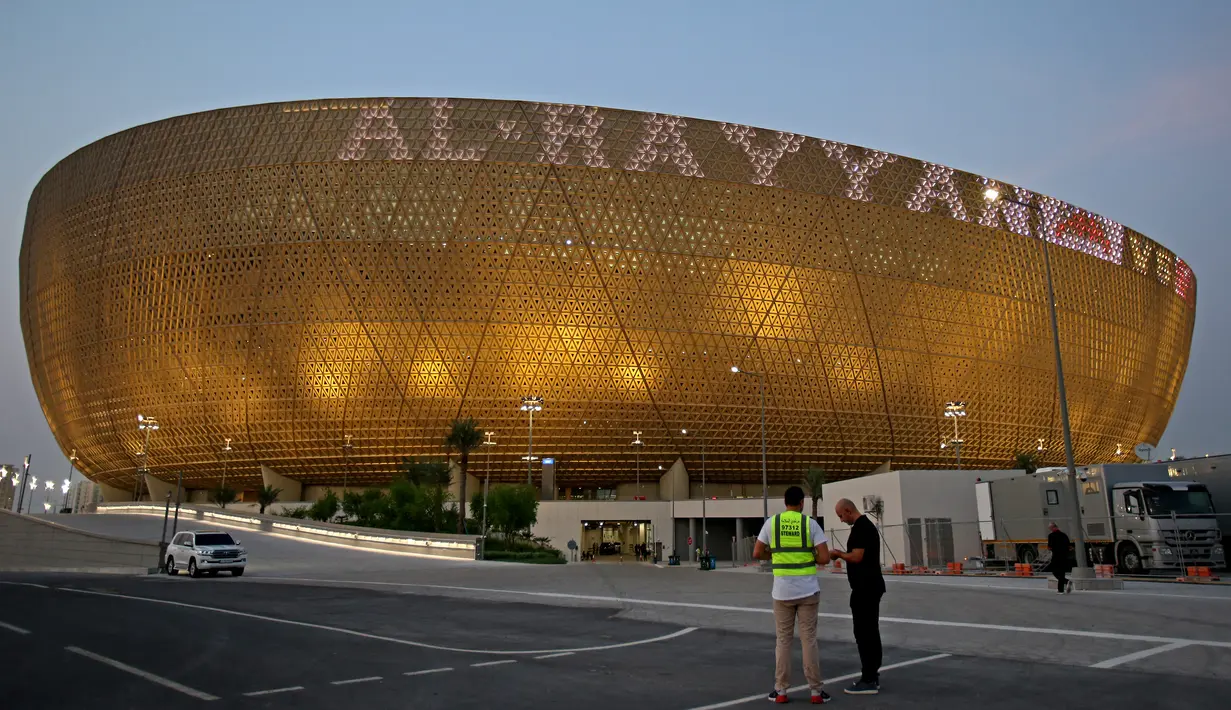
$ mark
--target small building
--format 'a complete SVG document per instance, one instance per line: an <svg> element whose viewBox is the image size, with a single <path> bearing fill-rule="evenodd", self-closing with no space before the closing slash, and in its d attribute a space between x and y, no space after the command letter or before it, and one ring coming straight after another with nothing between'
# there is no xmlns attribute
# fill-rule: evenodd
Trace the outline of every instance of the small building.
<svg viewBox="0 0 1231 710"><path fill-rule="evenodd" d="M826 484L823 489L826 531L836 549L843 549L850 529L832 514L833 506L842 498L850 499L863 513L880 509L879 514L871 516L882 534L882 564L904 563L908 566L937 567L949 563L982 556L975 491L975 482L1021 475L1022 470L905 470L887 472Z"/></svg>

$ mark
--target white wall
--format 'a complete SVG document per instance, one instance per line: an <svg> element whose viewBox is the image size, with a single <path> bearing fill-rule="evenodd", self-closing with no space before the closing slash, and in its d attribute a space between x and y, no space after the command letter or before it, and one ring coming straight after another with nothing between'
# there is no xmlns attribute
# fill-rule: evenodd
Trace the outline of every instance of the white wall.
<svg viewBox="0 0 1231 710"><path fill-rule="evenodd" d="M882 540L881 558L884 565L905 561L905 539L901 523L903 516L903 504L900 477L902 472L892 471L825 484L821 503L825 508L826 534L831 537L831 546L846 551L846 543L849 532L849 526L841 522L834 513L834 507L841 498L850 499L863 512L865 496L877 495L884 501L883 519L879 522ZM916 472L903 472L908 475Z"/></svg>
<svg viewBox="0 0 1231 710"><path fill-rule="evenodd" d="M955 559L959 561L967 557L982 556L982 548L977 526L978 514L975 493L976 480L994 480L1023 474L1020 470L965 470L926 470L902 472L901 481L902 499L907 502L903 518L948 518L952 520Z"/></svg>
<svg viewBox="0 0 1231 710"><path fill-rule="evenodd" d="M893 471L827 484L824 488L824 501L827 506L826 527L834 530L836 539L844 545L849 528L832 515L833 506L841 498L850 498L862 512L864 496L880 495L884 502L884 513L880 526L883 542L882 561L886 566L895 562L909 563L905 521L909 518L948 518L952 523L955 560L981 555L981 546L977 525L978 514L974 490L977 479L990 480L1020 475L1022 471L1002 470L956 470L917 470Z"/></svg>

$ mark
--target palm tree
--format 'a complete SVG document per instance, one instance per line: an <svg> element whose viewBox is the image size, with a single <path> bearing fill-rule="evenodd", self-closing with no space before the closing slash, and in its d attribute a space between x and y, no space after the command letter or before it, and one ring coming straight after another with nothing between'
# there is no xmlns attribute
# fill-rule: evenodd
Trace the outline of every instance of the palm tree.
<svg viewBox="0 0 1231 710"><path fill-rule="evenodd" d="M452 420L450 432L444 442L446 447L459 453L460 485L459 505L460 509L457 526L457 531L460 535L465 533L465 514L464 505L466 500L467 478L470 453L479 447L483 438L478 422L473 417L469 416L463 419Z"/></svg>
<svg viewBox="0 0 1231 710"><path fill-rule="evenodd" d="M1027 474L1031 474L1037 471L1038 467L1038 455L1033 452L1019 452L1015 454L1014 463L1014 468L1023 469Z"/></svg>
<svg viewBox="0 0 1231 710"><path fill-rule="evenodd" d="M257 499L259 506L259 510L260 514L264 514L267 507L272 505L278 498L283 489L276 488L271 485L265 485L257 491Z"/></svg>
<svg viewBox="0 0 1231 710"><path fill-rule="evenodd" d="M803 482L812 500L812 515L813 519L818 519L818 502L822 497L822 491L826 481L827 474L825 470L818 467L809 467L805 473Z"/></svg>

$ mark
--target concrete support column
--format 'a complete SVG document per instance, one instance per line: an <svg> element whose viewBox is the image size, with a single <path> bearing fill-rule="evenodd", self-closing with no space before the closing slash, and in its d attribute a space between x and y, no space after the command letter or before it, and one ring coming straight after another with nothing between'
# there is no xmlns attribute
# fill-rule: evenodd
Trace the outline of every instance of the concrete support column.
<svg viewBox="0 0 1231 710"><path fill-rule="evenodd" d="M149 495L150 501L157 503L165 503L169 493L174 504L175 489L177 485L165 482L147 473L143 474L145 487Z"/></svg>
<svg viewBox="0 0 1231 710"><path fill-rule="evenodd" d="M688 527L689 532L688 537L692 544L687 544L688 550L688 560L691 562L697 562L696 550L700 542L697 533L697 518L689 518Z"/></svg>
<svg viewBox="0 0 1231 710"><path fill-rule="evenodd" d="M742 549L740 546L741 541L745 536L743 519L737 517L735 520L735 528L736 546L734 551L733 549L733 558L735 562L740 563L745 561L742 557Z"/></svg>
<svg viewBox="0 0 1231 710"><path fill-rule="evenodd" d="M282 475L262 463L260 468L264 485L282 489L278 502L297 502L303 500L303 483Z"/></svg>
<svg viewBox="0 0 1231 710"><path fill-rule="evenodd" d="M103 502L111 503L112 502L130 502L132 499L132 490L127 491L105 483L96 482L102 494Z"/></svg>

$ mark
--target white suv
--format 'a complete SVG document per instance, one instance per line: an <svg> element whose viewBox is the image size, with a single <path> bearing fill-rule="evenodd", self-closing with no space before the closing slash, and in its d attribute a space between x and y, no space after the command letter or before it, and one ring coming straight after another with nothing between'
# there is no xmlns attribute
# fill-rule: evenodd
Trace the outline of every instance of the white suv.
<svg viewBox="0 0 1231 710"><path fill-rule="evenodd" d="M246 565L246 552L229 533L215 530L202 530L177 533L167 549L166 570L169 575L178 574L179 569L186 569L191 577L200 577L204 572L213 576L222 570L230 571L233 576L242 576Z"/></svg>

